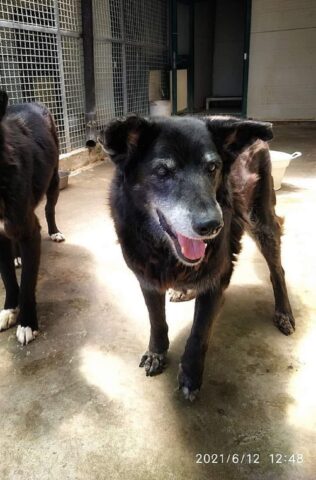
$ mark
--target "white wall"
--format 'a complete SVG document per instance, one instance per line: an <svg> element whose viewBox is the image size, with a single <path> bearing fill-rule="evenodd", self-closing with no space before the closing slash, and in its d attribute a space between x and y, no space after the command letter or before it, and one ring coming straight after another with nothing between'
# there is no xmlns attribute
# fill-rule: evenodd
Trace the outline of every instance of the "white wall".
<svg viewBox="0 0 316 480"><path fill-rule="evenodd" d="M251 37L250 46L248 100L247 116L255 117L259 119L284 120L316 120L316 0L253 0L252 5Z"/></svg>

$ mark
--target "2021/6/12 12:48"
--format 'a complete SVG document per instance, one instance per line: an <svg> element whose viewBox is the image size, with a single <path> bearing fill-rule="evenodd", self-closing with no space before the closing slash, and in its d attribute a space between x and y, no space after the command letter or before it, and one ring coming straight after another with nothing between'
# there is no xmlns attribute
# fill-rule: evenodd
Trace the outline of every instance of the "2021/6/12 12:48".
<svg viewBox="0 0 316 480"><path fill-rule="evenodd" d="M220 453L196 453L196 464L201 464L259 464L262 459L259 453L226 453L228 454ZM268 455L271 464L298 464L303 463L304 459L303 454L299 453L284 454L278 453L272 453Z"/></svg>

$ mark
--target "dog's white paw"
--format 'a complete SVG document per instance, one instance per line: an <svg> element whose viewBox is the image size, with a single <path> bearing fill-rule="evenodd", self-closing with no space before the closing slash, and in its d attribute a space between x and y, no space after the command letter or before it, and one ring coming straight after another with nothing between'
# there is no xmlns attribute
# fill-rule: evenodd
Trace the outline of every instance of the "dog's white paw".
<svg viewBox="0 0 316 480"><path fill-rule="evenodd" d="M199 389L193 390L195 391L189 391L191 390L187 387L185 386L183 387L182 388L182 392L184 396L185 400L188 400L192 402L195 401L199 393Z"/></svg>
<svg viewBox="0 0 316 480"><path fill-rule="evenodd" d="M58 243L61 242L65 241L65 237L64 236L61 232L58 232L50 235L51 240Z"/></svg>
<svg viewBox="0 0 316 480"><path fill-rule="evenodd" d="M189 374L185 373L182 364L179 365L178 379L179 389L182 393L185 399L191 401L191 402L195 401L199 393L199 388L195 388L193 387L194 383L197 384L197 381L193 382L193 381Z"/></svg>
<svg viewBox="0 0 316 480"><path fill-rule="evenodd" d="M0 331L5 330L15 325L17 317L18 311L17 307L16 309L5 309L1 311L0 312Z"/></svg>
<svg viewBox="0 0 316 480"><path fill-rule="evenodd" d="M22 266L22 261L21 257L15 257L14 262L15 267L17 268L21 268Z"/></svg>
<svg viewBox="0 0 316 480"><path fill-rule="evenodd" d="M34 331L29 327L22 327L20 324L17 329L16 335L18 340L22 345L26 345L33 340L34 340L38 333L38 331L34 330Z"/></svg>

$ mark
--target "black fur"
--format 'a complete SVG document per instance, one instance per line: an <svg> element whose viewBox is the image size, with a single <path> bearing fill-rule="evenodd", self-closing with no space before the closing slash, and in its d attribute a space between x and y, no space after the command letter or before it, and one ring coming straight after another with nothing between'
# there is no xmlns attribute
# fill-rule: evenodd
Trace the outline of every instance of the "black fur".
<svg viewBox="0 0 316 480"><path fill-rule="evenodd" d="M47 194L47 202L45 210L50 235L54 234L59 232L55 222L55 207L59 193L58 158L58 140L53 119L47 108L39 104L31 103L7 107L8 98L5 92L0 92L0 269L6 292L4 309L15 309L19 307L17 322L23 327L30 327L33 333L38 330L35 293L40 257L40 226L34 211L43 196ZM21 254L22 264L21 287L18 286L14 267L13 248L15 242L18 246Z"/></svg>
<svg viewBox="0 0 316 480"><path fill-rule="evenodd" d="M294 321L287 295L283 271L280 259L280 223L274 212L275 199L268 148L264 142L272 138L271 124L228 117L153 119L148 120L132 117L115 121L103 132L100 140L108 150L116 166L110 197L111 208L116 230L126 262L138 278L148 308L151 325L150 345L141 362L149 376L161 372L164 366L166 353L169 345L167 324L165 318L165 291L170 288L197 291L193 327L182 357L179 372L179 384L188 398L192 398L201 385L205 357L212 323L222 302L222 293L229 283L236 257L240 250L240 241L245 228L253 234L269 265L276 301L275 322L283 333L290 334L294 328ZM190 238L202 239L207 245L204 257L191 260L179 250L178 231ZM183 212L184 219L177 218L176 212Z"/></svg>

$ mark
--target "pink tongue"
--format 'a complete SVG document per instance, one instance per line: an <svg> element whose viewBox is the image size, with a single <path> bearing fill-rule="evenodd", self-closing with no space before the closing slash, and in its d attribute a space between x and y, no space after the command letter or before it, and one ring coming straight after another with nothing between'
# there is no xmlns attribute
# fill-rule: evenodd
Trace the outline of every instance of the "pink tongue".
<svg viewBox="0 0 316 480"><path fill-rule="evenodd" d="M194 260L199 259L204 256L206 248L206 244L201 240L196 240L188 238L184 236L179 233L177 233L177 237L180 245L181 247L182 254L187 258L191 260Z"/></svg>

